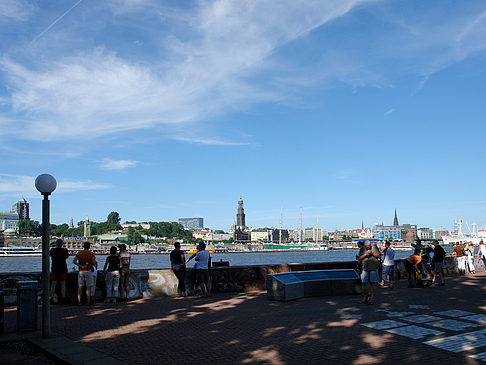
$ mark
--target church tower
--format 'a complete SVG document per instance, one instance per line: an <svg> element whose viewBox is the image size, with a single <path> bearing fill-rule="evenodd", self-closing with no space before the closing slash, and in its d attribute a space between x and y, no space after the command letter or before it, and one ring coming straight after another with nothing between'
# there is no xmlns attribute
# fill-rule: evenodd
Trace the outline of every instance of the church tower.
<svg viewBox="0 0 486 365"><path fill-rule="evenodd" d="M238 206L236 220L236 226L242 228L246 227L245 222L245 216L242 197L240 194L240 198L238 202Z"/></svg>
<svg viewBox="0 0 486 365"><path fill-rule="evenodd" d="M87 217L84 223L84 237L90 237L91 235L90 226L90 222L88 217Z"/></svg>
<svg viewBox="0 0 486 365"><path fill-rule="evenodd" d="M393 226L399 226L399 222L398 221L396 207L395 209L395 214L393 224Z"/></svg>

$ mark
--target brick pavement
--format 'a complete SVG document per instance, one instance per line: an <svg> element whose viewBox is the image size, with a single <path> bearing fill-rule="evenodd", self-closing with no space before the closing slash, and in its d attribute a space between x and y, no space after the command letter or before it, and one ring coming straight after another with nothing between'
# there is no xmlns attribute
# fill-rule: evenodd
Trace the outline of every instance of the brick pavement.
<svg viewBox="0 0 486 365"><path fill-rule="evenodd" d="M264 292L245 294L226 293L204 299L190 298L179 299L161 298L143 299L124 304L96 304L92 307L62 306L52 308L52 326L53 330L75 341L131 364L159 364L171 362L193 364L205 363L220 364L236 363L243 364L371 364L405 363L410 364L475 364L486 363L469 356L486 352L486 273L481 273L474 276L447 278L446 287L437 287L409 289L406 281L399 281L395 288L378 289L375 306L357 305L358 296L335 296L306 298L284 303L269 301ZM465 312L445 312L458 309Z"/></svg>

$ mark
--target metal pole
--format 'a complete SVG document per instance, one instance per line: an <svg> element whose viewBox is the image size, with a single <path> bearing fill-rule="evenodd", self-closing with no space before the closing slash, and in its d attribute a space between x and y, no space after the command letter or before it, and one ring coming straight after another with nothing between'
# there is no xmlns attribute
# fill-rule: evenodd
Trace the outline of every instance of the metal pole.
<svg viewBox="0 0 486 365"><path fill-rule="evenodd" d="M50 294L49 261L49 240L50 218L50 210L49 193L43 193L44 198L42 204L42 337L46 338L50 336L50 304L49 300Z"/></svg>

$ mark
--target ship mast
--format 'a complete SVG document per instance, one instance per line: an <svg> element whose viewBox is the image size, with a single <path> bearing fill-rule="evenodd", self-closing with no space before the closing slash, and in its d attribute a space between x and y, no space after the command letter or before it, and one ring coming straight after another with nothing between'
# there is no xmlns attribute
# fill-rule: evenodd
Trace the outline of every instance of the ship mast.
<svg viewBox="0 0 486 365"><path fill-rule="evenodd" d="M299 226L299 244L302 244L302 208L300 208Z"/></svg>
<svg viewBox="0 0 486 365"><path fill-rule="evenodd" d="M281 244L282 238L282 222L283 208L281 208L280 224L279 235L279 244Z"/></svg>

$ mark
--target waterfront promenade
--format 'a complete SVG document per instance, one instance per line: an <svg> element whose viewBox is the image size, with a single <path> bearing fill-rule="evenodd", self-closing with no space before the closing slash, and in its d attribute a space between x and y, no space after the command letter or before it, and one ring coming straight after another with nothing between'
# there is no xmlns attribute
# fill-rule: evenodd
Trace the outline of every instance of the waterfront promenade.
<svg viewBox="0 0 486 365"><path fill-rule="evenodd" d="M486 364L486 273L473 275L447 277L446 287L408 288L405 280L398 281L395 288L379 288L374 306L358 304L359 296L335 296L307 298L285 303L268 301L265 292L217 294L210 298L156 298L135 300L126 304L112 304L98 303L93 306L52 306L52 330L61 336L48 341L36 340L37 343L60 354L72 363L95 363L160 364L170 363L185 364L298 364L302 363L323 364L388 364L392 363L423 364ZM5 315L7 333L15 330L15 308L8 308Z"/></svg>

